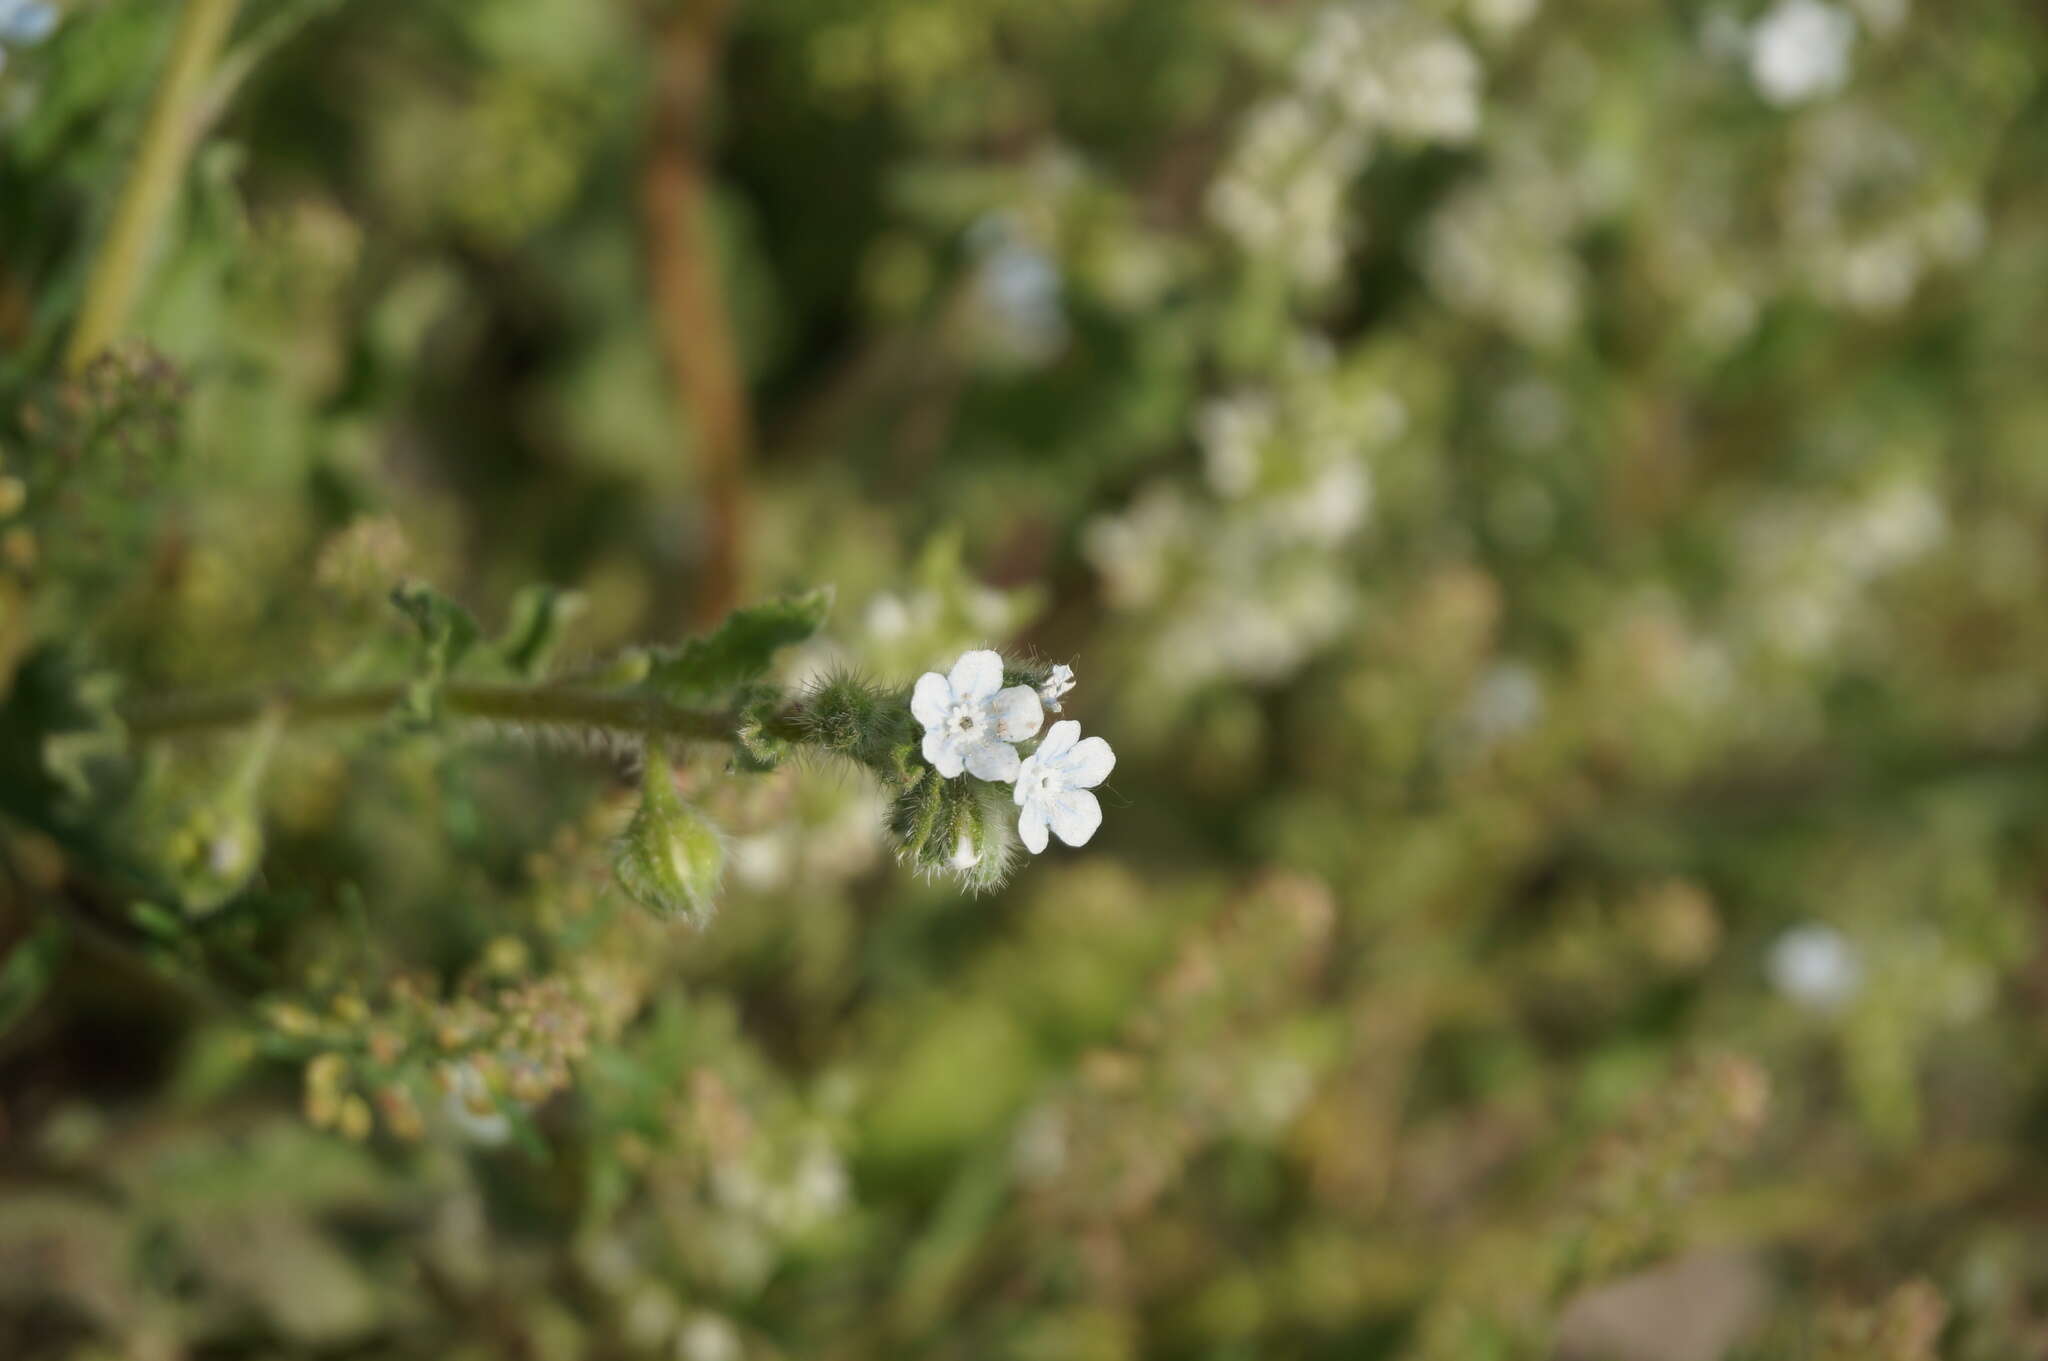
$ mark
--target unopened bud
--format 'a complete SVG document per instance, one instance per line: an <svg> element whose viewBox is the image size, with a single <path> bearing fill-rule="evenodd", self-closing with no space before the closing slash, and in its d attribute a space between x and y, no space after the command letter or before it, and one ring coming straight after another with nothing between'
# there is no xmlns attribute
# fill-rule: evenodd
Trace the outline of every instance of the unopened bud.
<svg viewBox="0 0 2048 1361"><path fill-rule="evenodd" d="M668 760L658 749L650 748L646 756L640 805L619 844L614 864L615 878L632 898L657 916L684 919L702 929L715 913L725 857L723 841L717 827L678 796Z"/></svg>
<svg viewBox="0 0 2048 1361"><path fill-rule="evenodd" d="M890 827L901 860L926 873L951 875L972 892L982 892L1001 886L1016 862L1018 844L1013 828L1014 816L1006 786L987 782L939 779L932 774L898 796L891 810Z"/></svg>
<svg viewBox="0 0 2048 1361"><path fill-rule="evenodd" d="M281 732L282 716L272 713L250 735L233 769L210 788L178 790L149 789L140 797L134 828L135 844L147 861L158 867L186 914L197 917L214 911L238 894L253 879L266 846L260 806L261 784Z"/></svg>

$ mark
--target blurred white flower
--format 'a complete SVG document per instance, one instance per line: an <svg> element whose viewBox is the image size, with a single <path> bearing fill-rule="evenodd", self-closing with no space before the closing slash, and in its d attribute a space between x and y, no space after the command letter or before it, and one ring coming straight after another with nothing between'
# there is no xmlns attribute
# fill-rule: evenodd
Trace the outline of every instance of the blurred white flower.
<svg viewBox="0 0 2048 1361"><path fill-rule="evenodd" d="M1534 15L1538 7L1538 0L1468 0L1468 8L1473 22L1490 36L1496 38L1504 37L1526 24Z"/></svg>
<svg viewBox="0 0 2048 1361"><path fill-rule="evenodd" d="M1060 699L1076 687L1072 666L1059 664L1052 667L1047 678L1040 686L1038 692L1045 707L1055 714L1062 711Z"/></svg>
<svg viewBox="0 0 2048 1361"><path fill-rule="evenodd" d="M974 284L975 307L987 333L986 339L997 357L1025 364L1039 363L1053 356L1067 342L1068 326L1062 302L1062 277L1057 260L1007 215L995 214L978 221L968 232L968 245L978 254Z"/></svg>
<svg viewBox="0 0 2048 1361"><path fill-rule="evenodd" d="M851 1201L851 1183L844 1162L836 1151L820 1137L806 1142L784 1188L779 1204L781 1223L794 1230L806 1229L838 1215Z"/></svg>
<svg viewBox="0 0 2048 1361"><path fill-rule="evenodd" d="M1270 1140L1282 1133L1314 1092L1315 1075L1307 1065L1291 1054L1271 1053L1250 1056L1239 1075L1239 1092L1230 1118L1240 1131L1253 1139Z"/></svg>
<svg viewBox="0 0 2048 1361"><path fill-rule="evenodd" d="M1490 744L1526 731L1541 721L1546 707L1545 691L1540 675L1526 663L1509 661L1496 664L1485 672L1476 684L1466 709L1466 721L1474 736L1483 743Z"/></svg>
<svg viewBox="0 0 2048 1361"><path fill-rule="evenodd" d="M1056 1105L1041 1105L1027 1114L1018 1124L1012 1142L1012 1163L1019 1176L1029 1182L1050 1182L1059 1176L1069 1162L1070 1142L1066 1116Z"/></svg>
<svg viewBox="0 0 2048 1361"><path fill-rule="evenodd" d="M1018 832L1033 854L1044 852L1048 845L1048 827L1069 846L1085 845L1100 825L1102 814L1098 798L1088 791L1101 783L1113 769L1115 758L1111 748L1101 737L1080 738L1080 725L1072 719L1054 723L1036 752L1022 763L1013 797L1021 809Z"/></svg>
<svg viewBox="0 0 2048 1361"><path fill-rule="evenodd" d="M912 713L925 728L922 750L925 759L943 778L956 778L964 770L984 780L1011 781L1018 777L1019 759L1013 744L1036 735L1044 719L1038 694L1028 686L1002 687L1003 668L1000 656L990 649L963 653L947 676L928 671L916 681L911 702Z"/></svg>
<svg viewBox="0 0 2048 1361"><path fill-rule="evenodd" d="M4 69L8 46L32 46L46 40L57 27L60 16L53 6L38 0L0 0L0 69Z"/></svg>
<svg viewBox="0 0 2048 1361"><path fill-rule="evenodd" d="M913 618L910 606L899 596L886 592L876 595L871 601L866 612L866 623L869 633L879 640L892 641L908 634L913 626Z"/></svg>
<svg viewBox="0 0 2048 1361"><path fill-rule="evenodd" d="M1947 517L1942 502L1922 483L1900 480L1868 496L1845 516L1835 536L1835 550L1847 570L1857 578L1877 575L1927 554L1947 536Z"/></svg>
<svg viewBox="0 0 2048 1361"><path fill-rule="evenodd" d="M508 1142L512 1133L511 1122L499 1107L482 1072L473 1063L463 1062L445 1069L447 1091L443 1106L443 1114L448 1123L468 1141L482 1147L499 1147Z"/></svg>
<svg viewBox="0 0 2048 1361"><path fill-rule="evenodd" d="M728 866L737 881L751 889L763 890L779 886L787 882L791 875L794 857L785 837L771 831L751 835L730 837L727 844Z"/></svg>
<svg viewBox="0 0 2048 1361"><path fill-rule="evenodd" d="M1580 186L1532 144L1510 142L1503 147L1498 174L1455 190L1435 209L1419 242L1422 268L1434 291L1457 310L1493 319L1525 343L1541 350L1559 345L1579 322L1586 279L1572 240L1586 214Z"/></svg>
<svg viewBox="0 0 2048 1361"><path fill-rule="evenodd" d="M1176 560L1189 548L1198 531L1192 507L1178 489L1168 482L1153 483L1121 514L1097 515L1083 531L1082 549L1104 579L1104 591L1113 608L1141 609L1159 602L1175 575Z"/></svg>
<svg viewBox="0 0 2048 1361"><path fill-rule="evenodd" d="M697 1312L683 1325L677 1336L675 1350L677 1361L738 1361L742 1354L741 1342L733 1325L721 1316L706 1312Z"/></svg>
<svg viewBox="0 0 2048 1361"><path fill-rule="evenodd" d="M1197 416L1197 436L1205 457L1205 469L1210 486L1221 496L1234 499L1251 491L1258 481L1263 447L1274 435L1277 418L1271 400L1260 394L1244 394L1210 401Z"/></svg>
<svg viewBox="0 0 2048 1361"><path fill-rule="evenodd" d="M1829 1011L1837 1009L1853 998L1862 983L1862 963L1846 938L1833 927L1809 923L1792 929L1781 935L1771 946L1766 969L1773 985L1781 994L1804 1006Z"/></svg>
<svg viewBox="0 0 2048 1361"><path fill-rule="evenodd" d="M1288 94L1258 106L1246 118L1225 169L1210 186L1207 205L1210 216L1244 248L1255 253L1279 252L1298 282L1311 288L1327 285L1337 277L1353 234L1345 194L1369 158L1371 141L1360 130L1325 116L1300 99Z"/></svg>
<svg viewBox="0 0 2048 1361"><path fill-rule="evenodd" d="M1297 78L1305 90L1333 99L1358 128L1419 140L1466 141L1476 133L1480 121L1479 62L1451 29L1427 19L1411 7L1372 4L1333 6L1322 11L1297 62Z"/></svg>
<svg viewBox="0 0 2048 1361"><path fill-rule="evenodd" d="M1787 106L1838 91L1848 80L1850 50L1857 29L1852 15L1823 0L1782 0L1756 25L1750 33L1749 62L1751 79L1761 95L1772 104Z"/></svg>
<svg viewBox="0 0 2048 1361"><path fill-rule="evenodd" d="M1351 458L1329 463L1312 475L1308 483L1290 494L1274 497L1266 512L1282 534L1324 546L1335 546L1363 525L1372 504L1372 479L1364 464Z"/></svg>

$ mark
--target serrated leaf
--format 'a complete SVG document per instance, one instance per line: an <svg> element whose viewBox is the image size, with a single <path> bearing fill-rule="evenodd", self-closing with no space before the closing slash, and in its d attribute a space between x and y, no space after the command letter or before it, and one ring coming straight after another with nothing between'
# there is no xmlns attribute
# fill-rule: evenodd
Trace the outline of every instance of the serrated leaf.
<svg viewBox="0 0 2048 1361"><path fill-rule="evenodd" d="M766 674L778 649L808 640L821 628L832 599L827 588L735 611L712 635L655 653L645 686L669 702L686 706L715 703Z"/></svg>

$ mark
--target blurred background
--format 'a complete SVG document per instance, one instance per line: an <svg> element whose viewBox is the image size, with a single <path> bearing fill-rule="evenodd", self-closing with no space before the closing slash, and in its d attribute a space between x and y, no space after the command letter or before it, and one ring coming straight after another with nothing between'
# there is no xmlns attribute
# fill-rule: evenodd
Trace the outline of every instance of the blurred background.
<svg viewBox="0 0 2048 1361"><path fill-rule="evenodd" d="M0 1016L0 1356L16 1361L956 1358L960 1361L2022 1358L2048 1355L2048 952L2048 157L2042 9L2011 0L220 0L0 0ZM825 766L685 777L729 836L724 907L706 931L648 919L613 891L609 848L630 784L607 753L368 725L169 744L114 806L84 778L108 695L347 682L404 626L386 597L416 576L505 630L563 591L567 665L687 635L737 604L812 585L836 590L825 635L782 658L789 683L847 664L893 685L985 644L1075 665L1066 711L1117 748L1101 833L978 898L894 864L872 782ZM169 890L134 887L116 847L175 843Z"/></svg>

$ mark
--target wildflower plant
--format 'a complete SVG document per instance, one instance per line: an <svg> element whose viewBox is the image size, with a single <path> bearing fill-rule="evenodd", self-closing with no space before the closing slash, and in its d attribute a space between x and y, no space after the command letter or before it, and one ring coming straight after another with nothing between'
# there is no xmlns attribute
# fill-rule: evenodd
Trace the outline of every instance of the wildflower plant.
<svg viewBox="0 0 2048 1361"><path fill-rule="evenodd" d="M2048 1338L2048 1242L2034 1209L2048 1059L2048 538L2046 25L2014 0L1740 0L1673 7L1504 0L869 0L865 3L0 0L0 1359L23 1361L1071 1358L1902 1357L2006 1361Z"/></svg>

